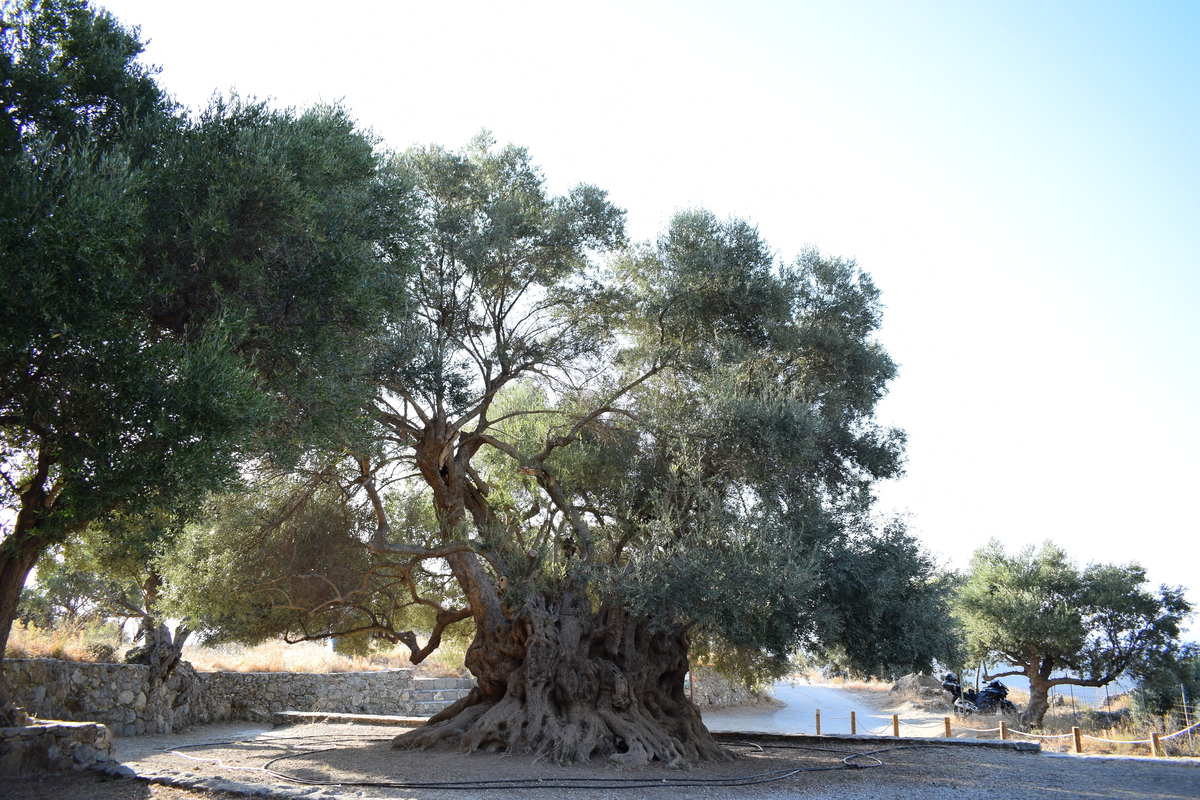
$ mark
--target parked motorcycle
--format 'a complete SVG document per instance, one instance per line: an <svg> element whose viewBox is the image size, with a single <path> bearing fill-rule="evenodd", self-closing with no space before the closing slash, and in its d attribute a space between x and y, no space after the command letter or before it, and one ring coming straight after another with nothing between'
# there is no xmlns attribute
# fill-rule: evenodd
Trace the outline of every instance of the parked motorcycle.
<svg viewBox="0 0 1200 800"><path fill-rule="evenodd" d="M979 692L974 701L979 712L985 714L1018 714L1017 708L1011 701L1007 700L1008 690L1006 686L998 680L992 680Z"/></svg>
<svg viewBox="0 0 1200 800"><path fill-rule="evenodd" d="M963 689L955 673L947 673L942 684L943 689L952 695L952 710L963 717L974 713L991 714L1017 714L1018 710L1012 702L1007 700L1008 688L998 680L990 681L981 691L977 692L971 688Z"/></svg>
<svg viewBox="0 0 1200 800"><path fill-rule="evenodd" d="M957 676L952 672L946 674L942 683L943 689L952 695L951 710L958 715L965 716L978 711L974 703L977 694L973 689L969 688L964 691Z"/></svg>

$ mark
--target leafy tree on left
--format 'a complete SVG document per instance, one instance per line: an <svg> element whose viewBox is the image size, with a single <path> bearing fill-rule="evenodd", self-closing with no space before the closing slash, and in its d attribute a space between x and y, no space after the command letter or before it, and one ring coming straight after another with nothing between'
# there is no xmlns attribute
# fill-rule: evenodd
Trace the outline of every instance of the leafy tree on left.
<svg viewBox="0 0 1200 800"><path fill-rule="evenodd" d="M0 427L0 496L4 504L0 565L0 654L4 652L22 585L43 552L110 514L166 513L185 516L205 491L229 485L251 458L292 459L336 429L342 437L366 390L355 381L361 344L397 304L407 242L408 187L385 169L372 141L339 108L277 113L260 104L219 101L193 120L174 107L136 59L142 48L135 34L80 0L30 0L5 5L0 44ZM0 724L20 719L0 678Z"/></svg>

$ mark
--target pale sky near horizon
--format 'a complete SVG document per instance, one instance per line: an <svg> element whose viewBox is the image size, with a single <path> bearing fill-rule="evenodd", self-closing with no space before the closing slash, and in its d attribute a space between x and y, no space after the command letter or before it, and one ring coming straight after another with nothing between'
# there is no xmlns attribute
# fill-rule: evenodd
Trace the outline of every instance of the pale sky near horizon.
<svg viewBox="0 0 1200 800"><path fill-rule="evenodd" d="M1200 478L1200 322L1194 309L1200 283L1200 4L1191 2L605 2L351 2L338 7L306 2L113 0L99 2L149 40L145 61L161 66L160 83L183 104L199 108L216 92L273 99L280 107L339 101L395 150L423 142L459 147L482 128L528 149L556 191L578 182L595 183L626 209L633 237L652 239L676 210L699 206L752 220L783 259L809 244L859 261L880 286L887 309L880 339L902 368L878 415L909 433L907 476L880 488L880 510L904 510L930 550L958 569L992 536L1013 548L1052 539L1080 562L1141 562L1153 583L1191 586L1190 599L1200 604L1197 486Z"/></svg>

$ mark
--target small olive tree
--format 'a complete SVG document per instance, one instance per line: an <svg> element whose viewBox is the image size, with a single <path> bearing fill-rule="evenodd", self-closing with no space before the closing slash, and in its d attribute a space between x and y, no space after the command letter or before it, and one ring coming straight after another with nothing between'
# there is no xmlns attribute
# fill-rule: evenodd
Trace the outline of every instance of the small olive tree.
<svg viewBox="0 0 1200 800"><path fill-rule="evenodd" d="M1029 547L1010 557L999 542L994 540L974 554L968 575L957 596L956 613L963 624L971 657L1012 666L990 677L1022 675L1030 681L1030 701L1021 718L1025 724L1039 727L1047 710L1049 689L1063 685L1101 687L1128 673L1139 673L1177 643L1181 623L1192 611L1180 588L1160 587L1157 593L1147 589L1144 569L1137 565L1090 565L1080 570L1059 547L1047 541L1039 551Z"/></svg>

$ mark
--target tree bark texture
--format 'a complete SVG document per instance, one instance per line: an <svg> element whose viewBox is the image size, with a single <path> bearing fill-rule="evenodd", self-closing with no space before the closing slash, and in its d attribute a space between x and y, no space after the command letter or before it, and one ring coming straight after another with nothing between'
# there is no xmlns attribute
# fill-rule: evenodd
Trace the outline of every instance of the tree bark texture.
<svg viewBox="0 0 1200 800"><path fill-rule="evenodd" d="M501 619L485 617L465 660L478 682L470 694L430 720L425 726L396 737L393 745L402 748L456 747L467 752L479 750L528 753L558 762L584 762L599 756L625 767L639 767L654 761L677 767L693 762L730 760L731 756L716 743L684 691L689 640L682 626L655 628L649 620L631 618L623 609L602 606L594 611L590 600L576 591L554 598L530 597L516 612Z"/></svg>
<svg viewBox="0 0 1200 800"><path fill-rule="evenodd" d="M1029 727L1040 727L1049 706L1048 695L1052 684L1037 672L1030 669L1028 676L1030 687L1029 702L1021 717L1021 723Z"/></svg>
<svg viewBox="0 0 1200 800"><path fill-rule="evenodd" d="M36 537L20 536L15 531L6 541L0 544L0 666L2 666L17 607L24 584L37 559L47 545ZM12 703L10 689L0 668L0 727L20 726L25 724L27 716Z"/></svg>
<svg viewBox="0 0 1200 800"><path fill-rule="evenodd" d="M29 574L44 551L54 543L43 525L44 517L53 505L61 486L52 485L49 476L55 460L42 448L38 453L35 472L19 492L19 507L11 533L0 542L0 667L3 662L22 589ZM0 727L24 725L29 717L12 703L10 690L0 669Z"/></svg>
<svg viewBox="0 0 1200 800"><path fill-rule="evenodd" d="M149 680L151 687L162 686L182 660L182 652L191 631L183 625L178 626L174 639L166 623L158 623L150 618L145 618L134 641L141 640L144 644L129 651L125 657L126 663L144 665L150 667Z"/></svg>

